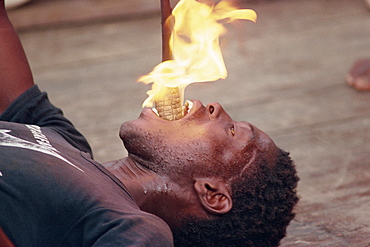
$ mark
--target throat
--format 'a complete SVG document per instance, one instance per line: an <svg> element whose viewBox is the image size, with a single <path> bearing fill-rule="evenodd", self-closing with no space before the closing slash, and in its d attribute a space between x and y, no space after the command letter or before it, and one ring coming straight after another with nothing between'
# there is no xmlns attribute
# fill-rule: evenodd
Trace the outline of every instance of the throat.
<svg viewBox="0 0 370 247"><path fill-rule="evenodd" d="M168 193L169 189L168 182L168 178L160 176L151 170L141 165L135 161L128 157L126 158L104 164L105 167L123 183L124 183L129 190L133 195L135 199L140 200L136 198L143 198L153 194L157 194Z"/></svg>

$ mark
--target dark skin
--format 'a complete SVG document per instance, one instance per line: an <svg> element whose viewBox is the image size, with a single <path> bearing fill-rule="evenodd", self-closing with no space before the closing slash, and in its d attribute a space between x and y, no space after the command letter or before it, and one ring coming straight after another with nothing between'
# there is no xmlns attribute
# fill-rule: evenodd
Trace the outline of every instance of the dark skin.
<svg viewBox="0 0 370 247"><path fill-rule="evenodd" d="M205 107L200 101L193 100L194 106L184 118L176 121L169 121L161 119L149 108L144 109L138 119L122 124L120 131L120 135L129 153L128 157L105 164L107 168L125 184L142 210L155 214L165 220L171 227L178 226L184 217L191 215L206 219L211 219L221 214L225 214L233 208L231 181L240 174L247 171L250 165L260 155L264 155L273 167L277 151L277 147L266 134L254 126L246 122L234 122L218 103L212 103ZM0 113L4 111L18 96L34 85L32 74L20 41L5 12L4 1L0 1Z"/></svg>
<svg viewBox="0 0 370 247"><path fill-rule="evenodd" d="M346 81L348 85L354 88L359 91L370 91L370 59L360 59L354 62L354 63L348 72L346 76Z"/></svg>
<svg viewBox="0 0 370 247"><path fill-rule="evenodd" d="M232 201L231 180L246 170L258 155L263 155L269 159L271 167L273 166L277 148L271 139L263 132L254 126L246 122L234 122L218 103L213 103L204 108L201 102L195 100L193 109L183 118L176 121L169 121L161 119L149 108L145 108L138 119L122 124L120 131L120 136L129 152L129 157L115 162L111 162L107 167L129 187L140 207L144 210L155 214L162 218L171 226L176 226L181 218L190 214L203 218L211 218L216 215L228 213L232 207ZM140 170L136 179L131 179L136 176L126 177L127 172L119 174L127 166L134 170Z"/></svg>
<svg viewBox="0 0 370 247"><path fill-rule="evenodd" d="M0 112L4 111L10 103L14 101L17 97L33 85L33 77L26 57L23 48L15 31L7 16L4 4L4 0L0 0L0 75Z"/></svg>

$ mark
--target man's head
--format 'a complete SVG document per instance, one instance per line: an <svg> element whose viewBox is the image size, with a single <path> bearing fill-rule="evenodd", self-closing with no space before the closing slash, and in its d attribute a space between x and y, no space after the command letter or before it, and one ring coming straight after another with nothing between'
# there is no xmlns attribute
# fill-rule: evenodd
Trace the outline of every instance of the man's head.
<svg viewBox="0 0 370 247"><path fill-rule="evenodd" d="M271 235L272 231L266 225L274 226L273 232L278 232L277 237L279 241L284 234L287 225L293 216L292 210L297 200L295 188L298 182L293 164L286 153L280 150L268 136L256 127L246 122L234 122L218 103L213 103L205 107L198 101L193 101L194 106L184 118L176 121L168 121L160 119L151 109L145 108L137 120L123 124L120 131L120 135L131 158L140 164L152 170L160 176L164 176L183 189L175 196L182 201L184 212L177 212L181 217L169 214L156 213L169 223L174 232L177 241L181 239L177 233L179 229L182 236L187 236L184 240L192 246L207 245L205 239L210 240L211 236L220 236L224 239L239 241L241 246L248 246L246 240ZM190 238L197 236L199 242L190 243ZM210 228L211 222L215 222L220 226L214 227ZM215 228L221 229L216 235L207 232L215 232ZM220 246L233 246L231 241ZM191 210L185 211L187 204L191 205ZM237 236L233 234L238 231L242 232ZM222 232L226 233L229 238L225 237ZM267 231L267 235L262 234Z"/></svg>
<svg viewBox="0 0 370 247"><path fill-rule="evenodd" d="M232 190L233 208L226 214L220 215L211 220L206 220L193 217L189 217L183 221L182 225L173 229L175 246L194 246L221 247L225 246L232 247L236 246L251 247L273 247L278 246L281 239L285 236L287 227L289 223L294 217L293 208L298 201L296 190L298 179L295 169L288 154L281 149L276 160L276 165L271 169L265 165L266 160L260 156L250 168L250 171L244 173L232 182Z"/></svg>

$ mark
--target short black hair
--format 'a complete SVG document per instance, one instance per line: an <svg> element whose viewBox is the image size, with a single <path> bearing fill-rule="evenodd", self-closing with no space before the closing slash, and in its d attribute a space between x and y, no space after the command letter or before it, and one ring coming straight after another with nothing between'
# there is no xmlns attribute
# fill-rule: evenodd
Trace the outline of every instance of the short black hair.
<svg viewBox="0 0 370 247"><path fill-rule="evenodd" d="M233 181L232 186L233 209L226 214L211 220L207 220L190 217L179 227L173 230L175 247L181 247L185 246L210 247L224 246L231 247L238 246L249 247L270 247L279 246L280 241L285 235L289 223L294 217L293 208L299 200L296 189L299 180L295 166L288 153L279 149L276 161L276 165L271 168L263 157L259 157L244 174Z"/></svg>

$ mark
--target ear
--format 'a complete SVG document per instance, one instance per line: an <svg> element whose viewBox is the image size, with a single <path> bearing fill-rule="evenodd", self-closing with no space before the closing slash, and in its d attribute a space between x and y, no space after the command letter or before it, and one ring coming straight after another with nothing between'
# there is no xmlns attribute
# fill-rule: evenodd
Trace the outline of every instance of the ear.
<svg viewBox="0 0 370 247"><path fill-rule="evenodd" d="M201 203L204 208L209 212L215 214L224 214L230 211L232 207L232 199L230 195L229 191L224 181L223 181L218 178L203 178L201 179L197 179L194 184L194 188L197 193Z"/></svg>

